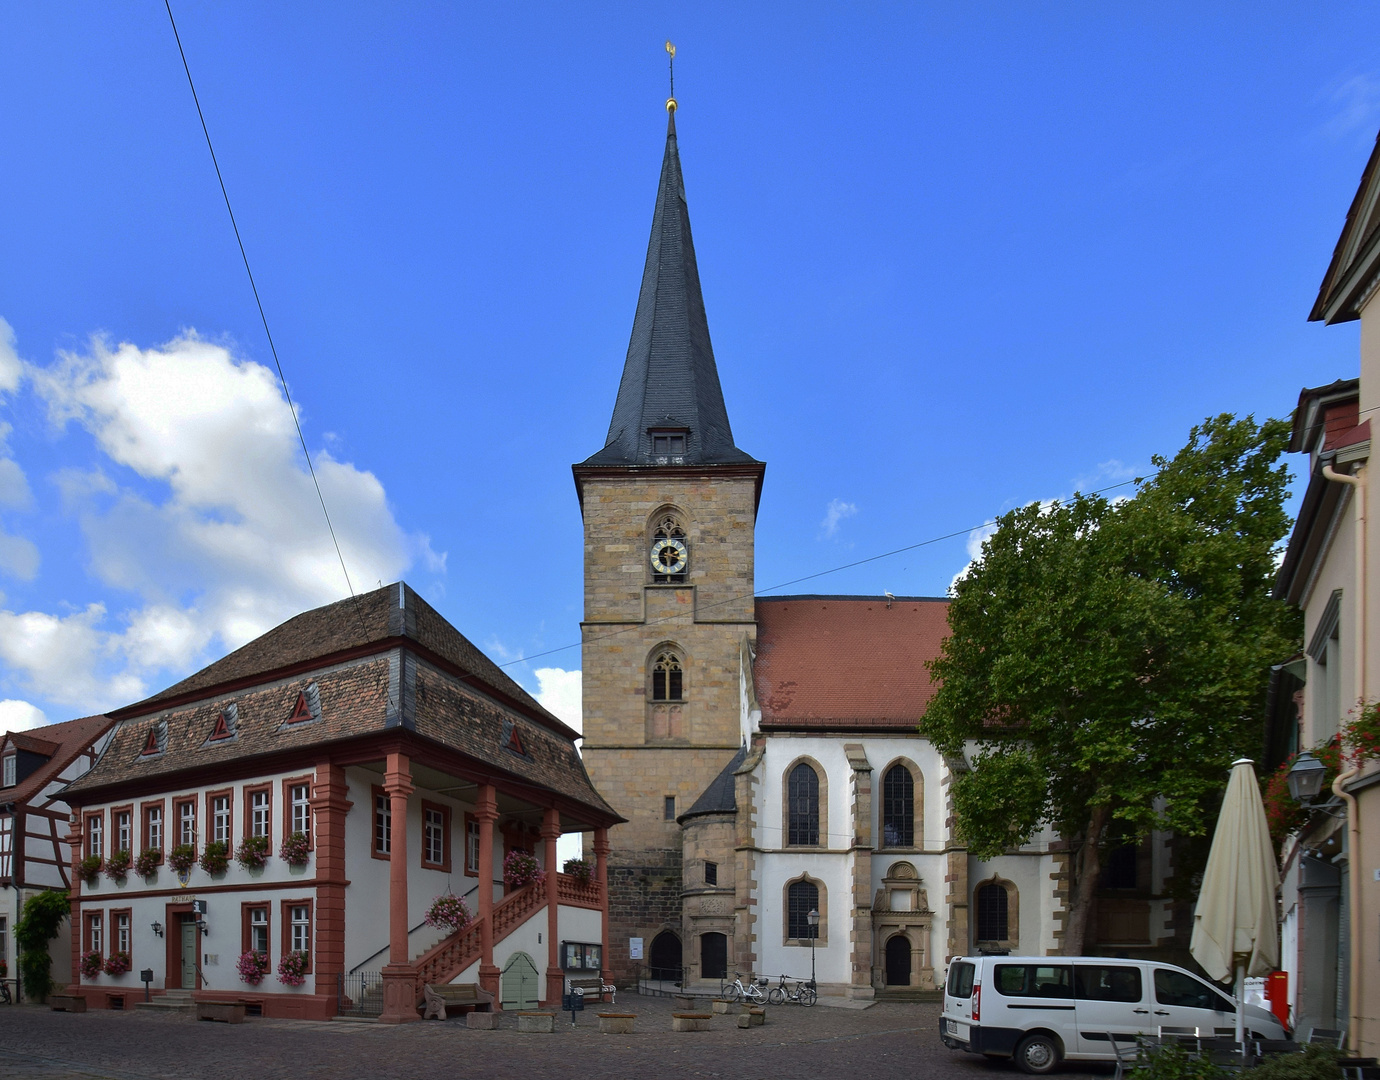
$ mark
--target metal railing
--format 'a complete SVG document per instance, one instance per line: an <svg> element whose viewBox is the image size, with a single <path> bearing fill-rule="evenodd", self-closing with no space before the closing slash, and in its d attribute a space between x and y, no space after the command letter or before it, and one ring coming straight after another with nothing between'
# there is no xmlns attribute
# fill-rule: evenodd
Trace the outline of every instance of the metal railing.
<svg viewBox="0 0 1380 1080"><path fill-rule="evenodd" d="M347 973L341 973L338 977L338 1014L348 1016L378 1016L382 1014L384 1001L382 971L358 971Z"/></svg>
<svg viewBox="0 0 1380 1080"><path fill-rule="evenodd" d="M642 995L668 997L683 993L683 969L679 967L673 968L657 968L648 966L643 968L638 980L638 992Z"/></svg>

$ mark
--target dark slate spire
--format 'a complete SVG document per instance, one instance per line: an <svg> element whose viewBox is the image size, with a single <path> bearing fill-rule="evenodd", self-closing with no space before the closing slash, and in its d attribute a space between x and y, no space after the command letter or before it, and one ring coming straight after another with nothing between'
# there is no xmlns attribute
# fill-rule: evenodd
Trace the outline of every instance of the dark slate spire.
<svg viewBox="0 0 1380 1080"><path fill-rule="evenodd" d="M674 105L668 102L668 133L649 245L629 347L605 447L582 463L587 466L677 464L688 465L750 463L755 460L735 447L712 349L692 239L674 123ZM683 455L654 454L650 430L685 431Z"/></svg>

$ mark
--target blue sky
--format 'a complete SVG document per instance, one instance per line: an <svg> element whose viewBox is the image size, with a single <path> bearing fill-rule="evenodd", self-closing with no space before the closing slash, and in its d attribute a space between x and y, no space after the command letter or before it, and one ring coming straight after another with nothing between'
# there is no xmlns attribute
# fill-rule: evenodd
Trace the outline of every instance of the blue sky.
<svg viewBox="0 0 1380 1080"><path fill-rule="evenodd" d="M272 328L358 589L403 575L470 637L504 662L579 640L581 525L569 466L602 446L631 325L664 139L665 38L677 42L678 131L711 331L737 444L768 463L758 528L758 590L947 532L957 538L794 587L796 591L941 595L969 558L971 527L1010 507L1123 480L1181 445L1191 424L1216 411L1286 415L1301 388L1357 372L1356 330L1304 321L1380 121L1380 54L1366 5L597 5L209 4L182 0L174 9ZM0 33L0 320L0 700L0 726L64 719L151 693L296 611L345 592L300 456L161 3L11 5ZM568 717L578 704L577 648L508 669Z"/></svg>

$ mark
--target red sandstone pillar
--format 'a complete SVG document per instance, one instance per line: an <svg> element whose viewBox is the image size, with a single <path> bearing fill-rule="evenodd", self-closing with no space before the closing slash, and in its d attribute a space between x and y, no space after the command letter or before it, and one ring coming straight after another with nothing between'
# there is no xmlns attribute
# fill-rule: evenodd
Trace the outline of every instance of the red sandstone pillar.
<svg viewBox="0 0 1380 1080"><path fill-rule="evenodd" d="M383 968L384 1004L381 1021L385 1023L402 1023L418 1020L415 971L410 962L408 943L408 908L407 801L413 790L408 756L398 752L389 752L384 787L389 797L391 817L389 867L390 886L389 903L390 950L389 963Z"/></svg>
<svg viewBox="0 0 1380 1080"><path fill-rule="evenodd" d="M481 953L479 976L481 987L494 995L494 1009L500 1008L500 971L493 963L493 842L494 824L498 817L495 791L492 785L482 785L479 789L475 815L479 825L479 866L478 917L481 923Z"/></svg>
<svg viewBox="0 0 1380 1080"><path fill-rule="evenodd" d="M322 762L317 769L310 802L314 817L311 834L316 876L315 927L316 940L313 961L316 995L327 998L331 1004L329 1010L334 1013L338 992L338 978L344 969L345 941L345 839L346 817L353 804L347 798L348 787L344 767Z"/></svg>
<svg viewBox="0 0 1380 1080"><path fill-rule="evenodd" d="M546 875L545 885L548 916L547 938L548 942L548 962L546 972L547 993L546 1004L548 1008L559 1008L564 990L564 981L558 953L559 947L559 886L557 856L557 841L561 833L558 810L551 808L544 812L541 834L544 840L544 863Z"/></svg>
<svg viewBox="0 0 1380 1080"><path fill-rule="evenodd" d="M608 828L597 828L594 834L593 848L596 858L596 875L601 903L602 930L601 953L603 960L601 976L605 983L611 982L611 966L609 960L611 944L610 937L610 919L608 877L608 857L611 851Z"/></svg>
<svg viewBox="0 0 1380 1080"><path fill-rule="evenodd" d="M69 831L67 838L70 854L70 889L69 893L71 952L70 969L70 987L79 987L81 980L80 959L84 944L81 907L81 881L78 870L84 855L84 835L82 815L80 809L74 809L69 816ZM16 828L12 833L12 845L17 844L22 837ZM17 964L14 977L21 978ZM15 826L21 819L19 815L14 815ZM12 846L12 860L17 850Z"/></svg>

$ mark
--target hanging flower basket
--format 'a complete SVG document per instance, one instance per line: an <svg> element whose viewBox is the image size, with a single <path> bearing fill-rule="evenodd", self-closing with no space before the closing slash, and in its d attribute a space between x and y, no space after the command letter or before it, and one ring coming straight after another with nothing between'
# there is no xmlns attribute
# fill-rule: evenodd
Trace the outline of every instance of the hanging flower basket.
<svg viewBox="0 0 1380 1080"><path fill-rule="evenodd" d="M159 864L161 853L158 849L146 849L134 860L133 868L138 875L147 880L154 874Z"/></svg>
<svg viewBox="0 0 1380 1080"><path fill-rule="evenodd" d="M207 874L215 876L225 873L228 868L229 860L229 851L227 843L214 841L207 844L199 861L199 865Z"/></svg>
<svg viewBox="0 0 1380 1080"><path fill-rule="evenodd" d="M242 982L252 986L257 986L270 972L270 961L267 953L250 950L241 954L237 962L237 971Z"/></svg>
<svg viewBox="0 0 1380 1080"><path fill-rule="evenodd" d="M1365 707L1357 718L1345 724L1342 735L1349 749L1348 757L1351 763L1359 767L1368 759L1380 759L1380 705L1372 704Z"/></svg>
<svg viewBox="0 0 1380 1080"><path fill-rule="evenodd" d="M539 884L544 881L545 877L534 855L518 848L509 852L504 861L504 884L511 889L517 889L532 884Z"/></svg>
<svg viewBox="0 0 1380 1080"><path fill-rule="evenodd" d="M1271 837L1277 848L1287 836L1303 827L1313 811L1293 800L1288 788L1288 774L1299 755L1295 753L1285 760L1275 772L1263 780L1262 796ZM1335 739L1312 749L1311 753L1326 767L1322 789L1330 795L1331 783L1342 767L1342 752L1339 740Z"/></svg>
<svg viewBox="0 0 1380 1080"><path fill-rule="evenodd" d="M472 916L464 900L448 892L435 898L426 913L425 922L430 926L450 929L454 931L459 931L469 924Z"/></svg>
<svg viewBox="0 0 1380 1080"><path fill-rule="evenodd" d="M106 958L103 967L105 974L112 977L121 975L131 970L131 960L127 951L116 951Z"/></svg>
<svg viewBox="0 0 1380 1080"><path fill-rule="evenodd" d="M83 977L87 979L95 979L103 970L103 958L101 952L94 950L82 952L80 963L80 970Z"/></svg>
<svg viewBox="0 0 1380 1080"><path fill-rule="evenodd" d="M78 866L77 875L85 885L94 885L98 879L99 875L104 864L100 856L92 855L82 859Z"/></svg>
<svg viewBox="0 0 1380 1080"><path fill-rule="evenodd" d="M240 844L236 856L236 861L247 870L259 870L263 868L270 854L270 842L266 836L253 836L245 838Z"/></svg>
<svg viewBox="0 0 1380 1080"><path fill-rule="evenodd" d="M197 858L194 846L189 844L182 844L173 848L169 854L167 860L169 867L180 876L187 874L196 864Z"/></svg>
<svg viewBox="0 0 1380 1080"><path fill-rule="evenodd" d="M121 850L113 854L104 864L104 872L109 879L123 885L132 863L131 853L127 850Z"/></svg>
<svg viewBox="0 0 1380 1080"><path fill-rule="evenodd" d="M307 865L310 857L310 846L308 837L302 831L294 831L281 843L279 851L279 857L290 866L298 867Z"/></svg>
<svg viewBox="0 0 1380 1080"><path fill-rule="evenodd" d="M594 869L590 862L582 858L573 858L565 861L563 868L563 872L574 879L582 885L588 886L593 883Z"/></svg>
<svg viewBox="0 0 1380 1080"><path fill-rule="evenodd" d="M305 952L298 950L294 950L287 953L281 958L277 968L279 981L285 985L294 986L304 985L307 970L307 956Z"/></svg>

